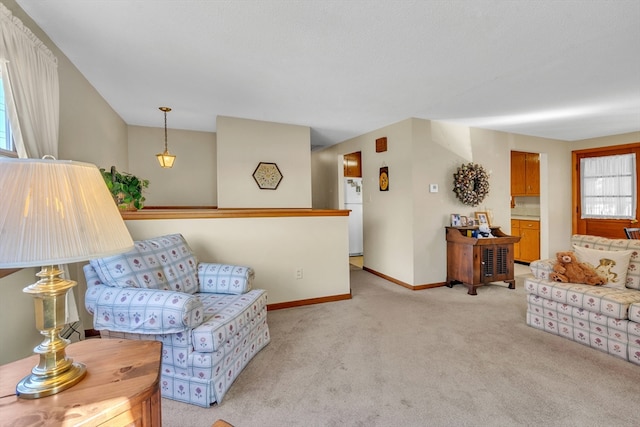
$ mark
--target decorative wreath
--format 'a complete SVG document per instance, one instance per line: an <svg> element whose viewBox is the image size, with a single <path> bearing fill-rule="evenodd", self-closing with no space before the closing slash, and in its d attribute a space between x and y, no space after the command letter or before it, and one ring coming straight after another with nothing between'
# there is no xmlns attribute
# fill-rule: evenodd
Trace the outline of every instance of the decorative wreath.
<svg viewBox="0 0 640 427"><path fill-rule="evenodd" d="M457 172L453 175L454 179L454 186L453 190L459 200L463 203L474 207L480 204L485 198L489 192L489 176L482 166L474 163L464 164L458 168Z"/></svg>

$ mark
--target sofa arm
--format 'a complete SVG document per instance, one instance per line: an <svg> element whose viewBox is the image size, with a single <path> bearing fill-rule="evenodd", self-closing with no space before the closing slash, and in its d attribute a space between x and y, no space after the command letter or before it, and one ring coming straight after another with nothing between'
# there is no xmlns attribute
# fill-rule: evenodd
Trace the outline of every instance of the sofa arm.
<svg viewBox="0 0 640 427"><path fill-rule="evenodd" d="M227 294L242 294L247 292L252 289L252 284L255 274L252 268L244 266L229 265L212 263L199 263L198 268L199 292Z"/></svg>
<svg viewBox="0 0 640 427"><path fill-rule="evenodd" d="M557 261L554 259L540 259L542 260L537 260L530 263L530 267L531 271L535 278L545 280L549 280L550 274L554 272L553 268Z"/></svg>
<svg viewBox="0 0 640 427"><path fill-rule="evenodd" d="M173 291L135 288L121 288L113 287L102 284L95 284L86 290L85 305L88 311L94 315L94 328L98 330L107 329L111 331L136 333L141 334L167 334L181 332L199 325L203 322L203 306L201 301L195 296L185 293Z"/></svg>

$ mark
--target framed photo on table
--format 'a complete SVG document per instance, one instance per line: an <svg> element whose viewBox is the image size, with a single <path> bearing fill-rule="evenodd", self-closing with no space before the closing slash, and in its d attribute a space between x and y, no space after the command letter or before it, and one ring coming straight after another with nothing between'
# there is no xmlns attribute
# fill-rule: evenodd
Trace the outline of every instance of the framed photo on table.
<svg viewBox="0 0 640 427"><path fill-rule="evenodd" d="M475 212L475 215L478 222L478 225L486 224L486 225L490 226L488 214L485 212Z"/></svg>
<svg viewBox="0 0 640 427"><path fill-rule="evenodd" d="M464 227L468 226L468 218L465 216L460 216L460 226Z"/></svg>
<svg viewBox="0 0 640 427"><path fill-rule="evenodd" d="M458 214L451 214L451 226L453 227L457 227L461 226L461 216Z"/></svg>

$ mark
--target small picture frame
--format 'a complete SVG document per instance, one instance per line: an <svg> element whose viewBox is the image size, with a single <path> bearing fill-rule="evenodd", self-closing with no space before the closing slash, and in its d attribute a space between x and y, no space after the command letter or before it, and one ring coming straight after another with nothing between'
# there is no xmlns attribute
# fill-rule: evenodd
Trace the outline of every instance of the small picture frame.
<svg viewBox="0 0 640 427"><path fill-rule="evenodd" d="M465 216L460 216L460 225L463 227L467 227L468 225L468 218Z"/></svg>
<svg viewBox="0 0 640 427"><path fill-rule="evenodd" d="M488 214L485 212L475 212L475 215L478 222L478 225L486 224L486 225L490 226Z"/></svg>
<svg viewBox="0 0 640 427"><path fill-rule="evenodd" d="M457 227L461 226L461 216L458 214L451 214L451 226L453 227Z"/></svg>
<svg viewBox="0 0 640 427"><path fill-rule="evenodd" d="M469 227L473 227L477 225L477 221L473 218L472 217L468 217L467 220L467 226Z"/></svg>

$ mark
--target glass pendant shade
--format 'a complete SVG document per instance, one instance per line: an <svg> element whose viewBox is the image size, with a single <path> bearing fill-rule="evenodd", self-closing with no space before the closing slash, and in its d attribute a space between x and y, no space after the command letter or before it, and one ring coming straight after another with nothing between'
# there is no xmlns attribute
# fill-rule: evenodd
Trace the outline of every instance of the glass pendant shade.
<svg viewBox="0 0 640 427"><path fill-rule="evenodd" d="M167 112L171 112L171 108L167 107L158 107L164 114L164 152L156 155L161 167L166 168L172 168L175 160L176 156L169 153L168 149L167 140Z"/></svg>
<svg viewBox="0 0 640 427"><path fill-rule="evenodd" d="M156 155L157 158L162 168L172 168L173 164L175 160L176 156L171 154L166 150L164 152Z"/></svg>

